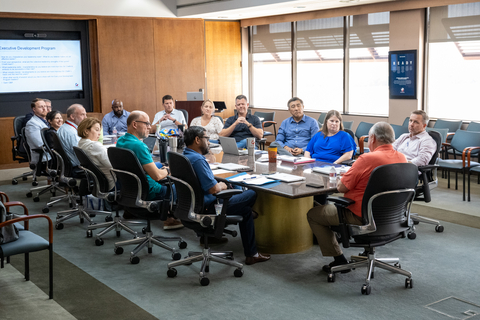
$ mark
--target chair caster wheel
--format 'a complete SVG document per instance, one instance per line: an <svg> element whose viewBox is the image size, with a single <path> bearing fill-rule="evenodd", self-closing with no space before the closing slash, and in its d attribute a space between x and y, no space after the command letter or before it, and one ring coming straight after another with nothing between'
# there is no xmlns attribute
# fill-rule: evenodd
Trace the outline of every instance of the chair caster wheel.
<svg viewBox="0 0 480 320"><path fill-rule="evenodd" d="M105 222L109 222L113 221L113 217L112 216L108 216L106 217L105 218Z"/></svg>
<svg viewBox="0 0 480 320"><path fill-rule="evenodd" d="M208 286L210 281L209 280L209 279L205 277L201 277L203 278L200 278L200 284L203 286Z"/></svg>
<svg viewBox="0 0 480 320"><path fill-rule="evenodd" d="M180 260L181 258L181 254L179 252L176 252L172 253L172 259L175 260Z"/></svg>
<svg viewBox="0 0 480 320"><path fill-rule="evenodd" d="M371 287L369 285L365 284L364 284L361 289L361 293L367 295L369 295L371 292Z"/></svg>
<svg viewBox="0 0 480 320"><path fill-rule="evenodd" d="M25 176L21 178L23 179L21 180L26 181L27 179L27 177Z"/></svg>
<svg viewBox="0 0 480 320"><path fill-rule="evenodd" d="M408 239L412 239L410 240L416 239L416 234L415 232L411 232L407 234Z"/></svg>
<svg viewBox="0 0 480 320"><path fill-rule="evenodd" d="M96 246L102 246L104 243L103 239L101 239L97 238L95 241Z"/></svg>
<svg viewBox="0 0 480 320"><path fill-rule="evenodd" d="M48 207L44 207L42 210L43 213L48 213L49 212L49 208Z"/></svg>
<svg viewBox="0 0 480 320"><path fill-rule="evenodd" d="M123 253L124 251L123 247L116 247L114 250L115 254L119 255Z"/></svg>
<svg viewBox="0 0 480 320"><path fill-rule="evenodd" d="M31 198L33 196L32 192L28 192L26 195L26 197Z"/></svg>
<svg viewBox="0 0 480 320"><path fill-rule="evenodd" d="M55 229L60 230L62 230L64 227L63 223L59 223L55 225Z"/></svg>
<svg viewBox="0 0 480 320"><path fill-rule="evenodd" d="M93 235L93 234L92 230L87 230L86 235L87 238L91 238Z"/></svg>
<svg viewBox="0 0 480 320"><path fill-rule="evenodd" d="M413 288L413 279L409 278L406 278L405 283L405 288Z"/></svg>
<svg viewBox="0 0 480 320"><path fill-rule="evenodd" d="M121 233L120 231L116 231L116 236L119 237L120 237Z"/></svg>
<svg viewBox="0 0 480 320"><path fill-rule="evenodd" d="M241 269L235 269L234 272L234 276L237 277L242 277L244 273L245 272Z"/></svg>
<svg viewBox="0 0 480 320"><path fill-rule="evenodd" d="M174 268L170 268L172 269L167 270L167 275L169 278L173 278L176 277L177 273L177 270Z"/></svg>
<svg viewBox="0 0 480 320"><path fill-rule="evenodd" d="M145 234L147 233L147 231L146 227L143 227L142 229L142 233Z"/></svg>
<svg viewBox="0 0 480 320"><path fill-rule="evenodd" d="M335 282L335 274L333 273L329 273L327 276L327 282L333 282L331 283Z"/></svg>
<svg viewBox="0 0 480 320"><path fill-rule="evenodd" d="M418 225L419 223L420 222L415 220L413 221L414 225Z"/></svg>
<svg viewBox="0 0 480 320"><path fill-rule="evenodd" d="M131 264L138 264L140 261L140 259L136 256L132 257L130 259Z"/></svg>
<svg viewBox="0 0 480 320"><path fill-rule="evenodd" d="M444 227L441 225L439 225L435 227L435 231L440 233L444 231Z"/></svg>
<svg viewBox="0 0 480 320"><path fill-rule="evenodd" d="M179 241L178 245L180 249L184 249L187 248L187 242L186 242L182 240L183 241Z"/></svg>
<svg viewBox="0 0 480 320"><path fill-rule="evenodd" d="M83 224L84 222L84 218L80 218L80 223Z"/></svg>
<svg viewBox="0 0 480 320"><path fill-rule="evenodd" d="M37 186L38 184L38 182L37 181L33 181L32 184L32 186Z"/></svg>
<svg viewBox="0 0 480 320"><path fill-rule="evenodd" d="M12 185L17 185L18 183L18 181L14 179L12 181Z"/></svg>
<svg viewBox="0 0 480 320"><path fill-rule="evenodd" d="M394 264L394 267L396 267L400 269L401 269L401 264L397 262L397 263Z"/></svg>
<svg viewBox="0 0 480 320"><path fill-rule="evenodd" d="M34 197L33 200L35 202L39 202L40 200L41 199L37 196L38 197Z"/></svg>

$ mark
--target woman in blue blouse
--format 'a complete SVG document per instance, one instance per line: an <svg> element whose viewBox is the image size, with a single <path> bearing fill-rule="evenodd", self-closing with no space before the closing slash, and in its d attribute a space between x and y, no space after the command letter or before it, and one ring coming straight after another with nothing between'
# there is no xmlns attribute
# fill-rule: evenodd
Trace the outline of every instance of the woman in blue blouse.
<svg viewBox="0 0 480 320"><path fill-rule="evenodd" d="M330 110L327 114L322 129L316 134L313 137L308 144L305 152L305 156L321 161L337 164L352 158L353 154L356 149L356 145L352 137L347 132L343 131L343 126L342 117L338 111L334 110Z"/></svg>

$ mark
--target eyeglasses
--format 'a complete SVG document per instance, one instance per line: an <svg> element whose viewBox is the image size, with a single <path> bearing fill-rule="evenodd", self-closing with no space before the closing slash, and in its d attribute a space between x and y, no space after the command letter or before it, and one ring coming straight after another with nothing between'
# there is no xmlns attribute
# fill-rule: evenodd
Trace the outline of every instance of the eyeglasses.
<svg viewBox="0 0 480 320"><path fill-rule="evenodd" d="M142 121L136 120L134 121L139 122L145 124L147 126L151 126L151 123L149 122Z"/></svg>
<svg viewBox="0 0 480 320"><path fill-rule="evenodd" d="M208 140L211 138L208 136L204 136L200 138L204 138Z"/></svg>

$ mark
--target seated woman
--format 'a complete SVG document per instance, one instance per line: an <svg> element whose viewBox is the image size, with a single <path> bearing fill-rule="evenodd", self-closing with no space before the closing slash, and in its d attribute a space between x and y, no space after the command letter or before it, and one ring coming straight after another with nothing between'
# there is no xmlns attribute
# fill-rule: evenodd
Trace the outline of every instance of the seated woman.
<svg viewBox="0 0 480 320"><path fill-rule="evenodd" d="M85 119L78 125L78 134L82 139L78 142L78 147L82 149L96 166L103 172L108 180L108 189L110 190L114 188L115 182L110 172L112 166L108 158L107 149L98 140L102 132L101 121L95 118L90 117Z"/></svg>
<svg viewBox="0 0 480 320"><path fill-rule="evenodd" d="M338 164L344 161L351 159L356 149L356 145L352 137L347 132L343 131L343 127L342 118L339 112L335 110L330 110L327 114L321 131L314 135L310 142L308 144L305 153L306 157L314 158L319 161L321 161Z"/></svg>
<svg viewBox="0 0 480 320"><path fill-rule="evenodd" d="M47 130L50 132L57 132L57 131L63 123L63 118L61 112L56 110L52 110L46 115L46 119L51 127ZM47 142L49 147L52 147L52 143L51 138L47 134L46 136Z"/></svg>
<svg viewBox="0 0 480 320"><path fill-rule="evenodd" d="M222 130L224 125L222 121L217 117L213 115L215 108L213 102L208 99L203 102L201 107L202 115L201 117L197 117L192 120L190 126L199 126L205 128L206 132L206 135L210 137L210 142L214 143L218 143L219 136L218 133Z"/></svg>

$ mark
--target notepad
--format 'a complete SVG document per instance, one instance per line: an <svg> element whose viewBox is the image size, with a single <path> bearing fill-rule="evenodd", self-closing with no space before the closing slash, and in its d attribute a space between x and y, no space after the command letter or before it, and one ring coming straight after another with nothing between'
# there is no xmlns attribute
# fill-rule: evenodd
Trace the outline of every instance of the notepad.
<svg viewBox="0 0 480 320"><path fill-rule="evenodd" d="M270 179L278 180L289 183L290 182L294 182L299 181L306 180L306 178L302 176L300 176L284 173L277 173L267 176L269 180Z"/></svg>
<svg viewBox="0 0 480 320"><path fill-rule="evenodd" d="M303 157L298 157L283 155L279 156L278 155L278 159L282 161L291 162L297 164L308 163L315 162L316 160L311 158Z"/></svg>
<svg viewBox="0 0 480 320"><path fill-rule="evenodd" d="M235 171L238 170L242 170L249 169L249 167L247 166L241 165L234 163L220 163L222 164L218 164L218 168L222 169Z"/></svg>
<svg viewBox="0 0 480 320"><path fill-rule="evenodd" d="M329 175L331 167L332 166L325 166L321 167L315 167L311 170L315 172L324 174ZM343 174L347 172L351 167L347 166L344 166L340 167L335 167L335 168L337 175Z"/></svg>

